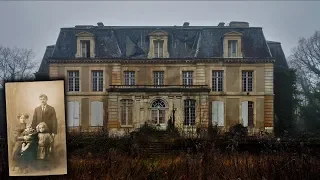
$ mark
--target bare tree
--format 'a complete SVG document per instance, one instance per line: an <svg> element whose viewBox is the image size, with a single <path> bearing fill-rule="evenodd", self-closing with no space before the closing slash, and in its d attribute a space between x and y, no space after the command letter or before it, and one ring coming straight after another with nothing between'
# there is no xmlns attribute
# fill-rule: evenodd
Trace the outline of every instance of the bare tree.
<svg viewBox="0 0 320 180"><path fill-rule="evenodd" d="M11 81L18 80L29 79L33 77L33 72L38 63L34 60L35 55L31 49L18 48L14 47L15 48L5 47L0 45L0 86L4 87L3 86L5 81Z"/></svg>

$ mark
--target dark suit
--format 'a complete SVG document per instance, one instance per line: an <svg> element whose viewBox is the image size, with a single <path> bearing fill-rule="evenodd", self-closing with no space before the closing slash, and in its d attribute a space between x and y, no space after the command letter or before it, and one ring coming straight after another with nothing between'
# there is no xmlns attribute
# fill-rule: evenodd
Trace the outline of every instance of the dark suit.
<svg viewBox="0 0 320 180"><path fill-rule="evenodd" d="M33 117L32 126L34 129L40 122L44 122L47 124L48 128L48 133L52 133L57 134L57 121L55 109L51 106L47 105L46 106L44 113L42 110L42 106L40 106L36 108L35 109Z"/></svg>

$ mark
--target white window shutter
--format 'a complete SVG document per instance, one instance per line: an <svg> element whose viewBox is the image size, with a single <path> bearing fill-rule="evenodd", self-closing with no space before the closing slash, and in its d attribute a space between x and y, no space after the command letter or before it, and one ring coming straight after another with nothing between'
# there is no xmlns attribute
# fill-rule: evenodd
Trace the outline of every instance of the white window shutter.
<svg viewBox="0 0 320 180"><path fill-rule="evenodd" d="M219 101L218 104L217 108L218 107L217 111L218 117L218 126L224 126L224 103L223 101Z"/></svg>
<svg viewBox="0 0 320 180"><path fill-rule="evenodd" d="M218 102L216 101L212 101L212 123L213 125L217 125L218 123Z"/></svg>
<svg viewBox="0 0 320 180"><path fill-rule="evenodd" d="M102 126L103 124L103 102L93 101L95 102L91 102L91 126Z"/></svg>
<svg viewBox="0 0 320 180"><path fill-rule="evenodd" d="M76 101L75 101L73 105L73 120L74 118L73 122L73 126L79 126L80 124L80 103Z"/></svg>
<svg viewBox="0 0 320 180"><path fill-rule="evenodd" d="M246 127L248 126L248 101L244 101L243 103L242 101L242 118L243 126Z"/></svg>
<svg viewBox="0 0 320 180"><path fill-rule="evenodd" d="M73 107L74 103L72 102L68 102L67 105L67 123L68 127L72 127L73 125L74 120L73 117Z"/></svg>

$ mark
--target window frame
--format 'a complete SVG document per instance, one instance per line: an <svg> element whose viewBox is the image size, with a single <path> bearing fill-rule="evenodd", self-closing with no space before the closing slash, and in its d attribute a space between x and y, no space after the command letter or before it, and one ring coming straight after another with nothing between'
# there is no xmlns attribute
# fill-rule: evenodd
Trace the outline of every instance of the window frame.
<svg viewBox="0 0 320 180"><path fill-rule="evenodd" d="M243 70L241 71L242 85L242 92L253 92L254 80L254 71L252 70ZM248 75L251 74L251 76ZM249 86L251 85L251 87ZM250 83L251 81L251 84Z"/></svg>
<svg viewBox="0 0 320 180"><path fill-rule="evenodd" d="M163 86L164 84L164 78L165 80L164 75L164 71L153 71L153 84L156 86Z"/></svg>
<svg viewBox="0 0 320 180"><path fill-rule="evenodd" d="M83 58L90 58L91 56L91 44L90 40L80 40L80 57ZM84 44L85 46L85 54L84 56L83 46Z"/></svg>
<svg viewBox="0 0 320 180"><path fill-rule="evenodd" d="M217 92L223 92L224 90L223 85L224 87L224 70L212 70L212 91ZM219 76L220 75L222 76Z"/></svg>
<svg viewBox="0 0 320 180"><path fill-rule="evenodd" d="M164 58L164 40L160 39L161 40L153 40L154 49L153 50L153 57L156 58ZM162 48L162 52L161 53L161 48ZM162 47L161 46L162 44Z"/></svg>
<svg viewBox="0 0 320 180"><path fill-rule="evenodd" d="M192 86L193 84L194 72L192 71L182 71L182 85L187 86Z"/></svg>
<svg viewBox="0 0 320 180"><path fill-rule="evenodd" d="M192 126L196 125L196 100L192 99L187 99L185 100L184 101L184 123L183 121L184 126Z"/></svg>
<svg viewBox="0 0 320 180"><path fill-rule="evenodd" d="M80 71L78 70L67 70L67 76L68 88L68 92L80 92ZM69 75L72 74L72 76Z"/></svg>
<svg viewBox="0 0 320 180"><path fill-rule="evenodd" d="M120 126L124 127L125 126L133 126L133 100L131 99L123 99L121 100L120 101L120 119L119 117L120 122ZM122 110L125 110L125 124L122 124L124 115L123 113L124 111ZM131 121L131 125L130 123Z"/></svg>
<svg viewBox="0 0 320 180"><path fill-rule="evenodd" d="M91 87L93 92L103 92L104 86L103 87L104 75L104 71L102 70L91 70ZM101 76L97 75L101 73ZM97 73L95 76L94 73ZM96 88L95 86L96 84Z"/></svg>
<svg viewBox="0 0 320 180"><path fill-rule="evenodd" d="M130 86L134 86L135 84L136 78L135 71L124 71L124 85Z"/></svg>

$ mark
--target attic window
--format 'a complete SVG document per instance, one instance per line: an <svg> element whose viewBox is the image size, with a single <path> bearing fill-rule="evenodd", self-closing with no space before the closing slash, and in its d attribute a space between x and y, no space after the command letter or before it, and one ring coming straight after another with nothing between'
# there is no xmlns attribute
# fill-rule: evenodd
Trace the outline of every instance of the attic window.
<svg viewBox="0 0 320 180"><path fill-rule="evenodd" d="M163 40L155 40L153 41L154 45L154 58L163 58L163 54L164 54L163 50L163 46L164 42Z"/></svg>
<svg viewBox="0 0 320 180"><path fill-rule="evenodd" d="M241 48L242 40L242 33L237 32L233 31L231 32L227 32L229 33L224 34L224 44L223 42L224 50L223 57L230 58L235 57L237 58L242 57L242 51L241 53L242 46Z"/></svg>
<svg viewBox="0 0 320 180"><path fill-rule="evenodd" d="M152 59L153 58L169 58L168 47L168 33L164 31L160 30L156 30L148 34L149 36L150 42L149 49L148 58Z"/></svg>
<svg viewBox="0 0 320 180"><path fill-rule="evenodd" d="M81 57L86 58L90 58L90 41L88 40L82 40L80 41L81 47Z"/></svg>
<svg viewBox="0 0 320 180"><path fill-rule="evenodd" d="M94 58L95 56L95 38L94 34L87 32L81 32L77 34L76 33L77 43L77 51L75 55L76 58Z"/></svg>
<svg viewBox="0 0 320 180"><path fill-rule="evenodd" d="M228 43L228 57L237 57L237 51L238 41L236 40L229 40Z"/></svg>

